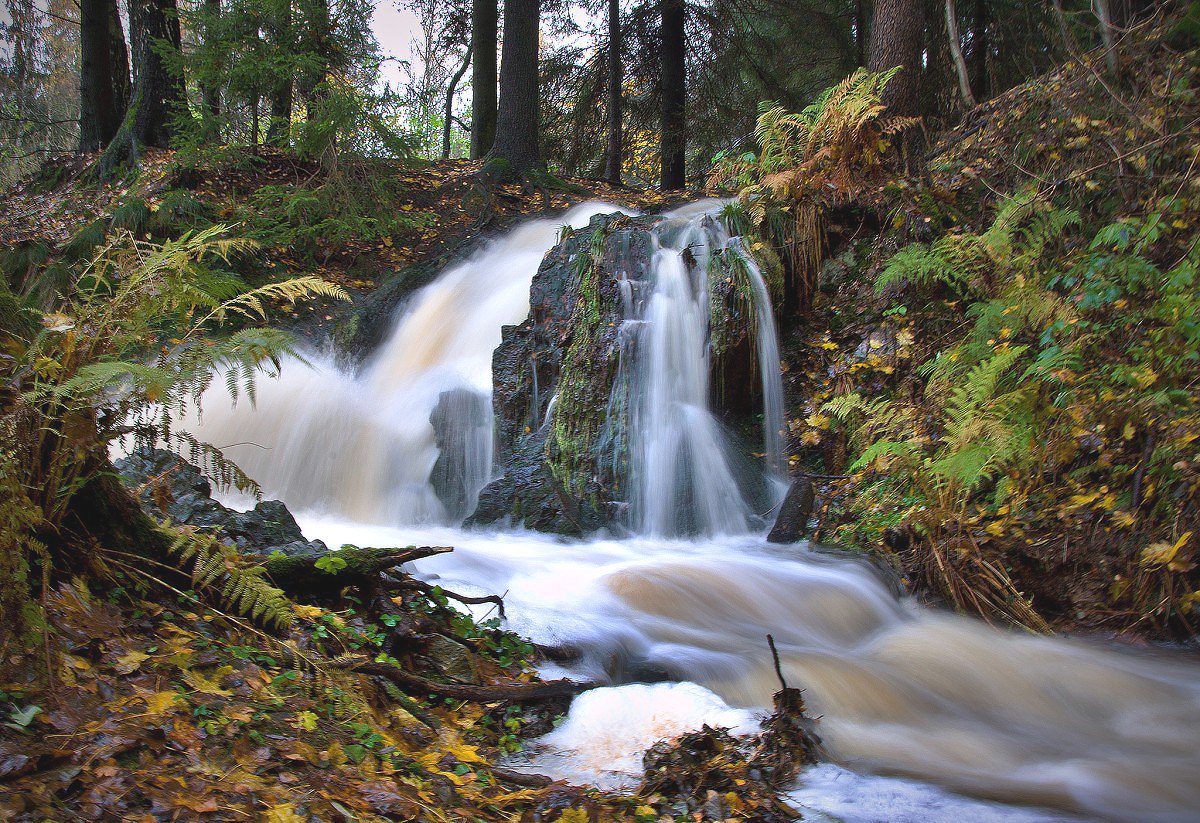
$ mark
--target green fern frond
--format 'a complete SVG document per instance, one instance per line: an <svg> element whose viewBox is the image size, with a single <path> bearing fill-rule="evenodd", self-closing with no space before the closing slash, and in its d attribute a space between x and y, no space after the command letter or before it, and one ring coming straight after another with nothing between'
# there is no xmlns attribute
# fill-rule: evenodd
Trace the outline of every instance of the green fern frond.
<svg viewBox="0 0 1200 823"><path fill-rule="evenodd" d="M171 550L189 570L193 586L199 592L210 591L219 596L223 605L263 626L283 630L289 627L295 620L295 612L290 601L282 590L269 584L258 567L245 567L239 564L233 552L212 535L189 530L179 530L172 544Z"/></svg>

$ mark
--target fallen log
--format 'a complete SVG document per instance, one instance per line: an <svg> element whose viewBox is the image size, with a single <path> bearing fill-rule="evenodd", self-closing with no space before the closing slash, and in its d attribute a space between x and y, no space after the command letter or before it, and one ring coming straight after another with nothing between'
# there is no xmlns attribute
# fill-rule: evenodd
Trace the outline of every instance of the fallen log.
<svg viewBox="0 0 1200 823"><path fill-rule="evenodd" d="M543 788L552 784L556 781L547 775L532 773L526 773L493 765L488 767L494 777L504 782L529 788Z"/></svg>
<svg viewBox="0 0 1200 823"><path fill-rule="evenodd" d="M564 679L534 683L514 682L510 683L477 685L444 683L431 681L388 664L363 660L345 664L351 671L385 678L410 694L425 694L477 702L524 702L572 696L596 687L596 683L572 681Z"/></svg>
<svg viewBox="0 0 1200 823"><path fill-rule="evenodd" d="M263 566L271 580L286 591L311 590L317 589L329 591L350 585L359 585L371 578L405 563L453 551L452 547L369 548L347 547L340 550L317 556L278 556L267 559ZM316 564L323 561L325 565L321 568Z"/></svg>

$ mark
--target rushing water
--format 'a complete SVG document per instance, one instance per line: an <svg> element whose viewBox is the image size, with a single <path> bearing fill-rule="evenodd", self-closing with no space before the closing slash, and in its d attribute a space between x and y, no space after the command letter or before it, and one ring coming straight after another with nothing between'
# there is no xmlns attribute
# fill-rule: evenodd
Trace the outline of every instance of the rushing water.
<svg viewBox="0 0 1200 823"><path fill-rule="evenodd" d="M626 322L636 330L634 350L637 362L632 383L634 402L630 436L632 457L633 521L638 533L665 536L691 532L705 535L745 533L755 515L745 495L741 493L726 439L710 408L709 293L708 273L711 257L720 250L741 255L740 246L731 246L729 235L711 213L715 200L682 209L655 230L656 246L644 299L626 304ZM782 436L782 385L775 328L766 287L758 268L750 260L748 269L758 322L756 326L764 395L764 450L771 468L778 470Z"/></svg>
<svg viewBox="0 0 1200 823"><path fill-rule="evenodd" d="M567 673L619 684L659 676L682 682L607 687L578 699L567 722L536 751L533 766L581 780L620 785L636 770L640 753L654 738L711 723L749 728L777 686L764 636L774 634L788 683L802 687L833 761L801 776L794 801L842 820L1044 820L1088 818L1147 821L1196 819L1200 797L1200 666L1175 655L1001 632L969 619L926 610L900 598L862 560L770 545L747 531L748 510L729 467L727 446L707 407L708 363L704 286L680 263L680 248L702 255L730 243L697 206L661 230L650 289L622 289L640 340L632 384L638 394L630 434L643 537L570 541L520 531L472 532L432 524L454 520L430 486L439 454L456 448L467 499L490 477L491 426L447 405L458 443L439 442L428 418L450 391L485 397L490 391L489 363L502 325L523 319L530 279L564 219L578 225L609 207L589 204L560 220L530 222L448 272L414 298L391 340L362 374L350 375L317 358L311 368L289 363L282 378L260 386L258 408L229 410L213 397L197 433L227 451L297 514L308 535L330 543L455 545L454 553L420 562L417 571L461 592L504 592L511 627L542 644L576 651ZM686 529L672 512L689 507ZM664 536L699 531L688 540Z"/></svg>

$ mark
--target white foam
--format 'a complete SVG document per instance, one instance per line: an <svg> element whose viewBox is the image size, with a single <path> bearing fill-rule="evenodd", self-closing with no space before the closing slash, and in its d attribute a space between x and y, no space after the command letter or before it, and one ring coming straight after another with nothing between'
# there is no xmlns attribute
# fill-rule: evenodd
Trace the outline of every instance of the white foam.
<svg viewBox="0 0 1200 823"><path fill-rule="evenodd" d="M641 777L643 754L658 741L675 738L703 727L727 728L735 735L753 734L758 728L758 718L753 712L730 707L714 693L694 683L632 684L618 687L594 689L579 696L572 703L567 719L550 734L529 743L530 769L579 783L615 788L636 784Z"/></svg>

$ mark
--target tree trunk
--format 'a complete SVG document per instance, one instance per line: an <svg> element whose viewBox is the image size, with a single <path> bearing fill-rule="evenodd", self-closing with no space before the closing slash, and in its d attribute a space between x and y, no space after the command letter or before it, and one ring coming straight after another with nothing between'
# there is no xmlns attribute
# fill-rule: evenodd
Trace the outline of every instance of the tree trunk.
<svg viewBox="0 0 1200 823"><path fill-rule="evenodd" d="M267 130L266 141L272 145L285 146L289 143L291 135L291 122L293 114L295 83L293 76L289 75L285 77L278 77L269 95L270 115ZM270 27L270 34L274 47L283 50L290 46L292 22L292 11L290 2L282 4L280 17L274 19Z"/></svg>
<svg viewBox="0 0 1200 823"><path fill-rule="evenodd" d="M622 40L620 14L620 0L608 0L608 34L609 44L608 67L608 142L605 178L614 185L620 185L623 161L622 108L623 65L622 60Z"/></svg>
<svg viewBox="0 0 1200 823"><path fill-rule="evenodd" d="M134 57L136 81L135 96L139 97L138 108L133 127L134 137L142 145L167 149L177 129L176 119L187 114L182 67L178 62L164 58L161 52L165 49L176 51L182 49L179 18L175 0L132 0L130 4L130 28L140 33Z"/></svg>
<svg viewBox="0 0 1200 823"><path fill-rule="evenodd" d="M964 105L969 109L975 107L976 103L971 87L966 63L962 52L956 4L955 0L945 0L944 6L948 40L956 71L959 89Z"/></svg>
<svg viewBox="0 0 1200 823"><path fill-rule="evenodd" d="M1116 50L1114 32L1115 27L1109 0L1094 0L1093 7L1100 24L1101 35L1103 44L1107 69L1112 77L1117 78L1119 74L1119 62Z"/></svg>
<svg viewBox="0 0 1200 823"><path fill-rule="evenodd" d="M495 140L497 116L497 39L498 27L497 0L473 0L472 11L471 53L473 66L472 73L472 118L470 159L480 159L490 152Z"/></svg>
<svg viewBox="0 0 1200 823"><path fill-rule="evenodd" d="M854 27L855 31L855 43L857 54L857 66L865 67L867 63L867 38L868 20L865 8L865 0L856 0L855 5Z"/></svg>
<svg viewBox="0 0 1200 823"><path fill-rule="evenodd" d="M293 80L289 77L278 84L270 96L270 118L267 133L267 142L273 145L285 146L289 143L290 137L291 122L293 111Z"/></svg>
<svg viewBox="0 0 1200 823"><path fill-rule="evenodd" d="M453 119L453 101L459 82L469 66L472 58L472 50L468 47L460 66L451 79L446 92L442 141L442 159L449 159L451 150L451 139Z"/></svg>
<svg viewBox="0 0 1200 823"><path fill-rule="evenodd" d="M80 90L80 151L89 152L104 148L118 132L129 102L129 70L127 50L115 0L82 0L80 7L81 39Z"/></svg>
<svg viewBox="0 0 1200 823"><path fill-rule="evenodd" d="M661 187L664 191L684 189L686 183L686 93L685 10L683 0L660 0L661 16L661 130L660 147L661 169Z"/></svg>
<svg viewBox="0 0 1200 823"><path fill-rule="evenodd" d="M990 95L990 86L988 76L988 65L990 46L990 16L987 0L975 0L974 7L975 11L972 29L972 48L969 62L971 71L971 86L976 100L986 100Z"/></svg>
<svg viewBox="0 0 1200 823"><path fill-rule="evenodd" d="M889 114L903 116L920 116L920 94L924 25L924 10L922 0L876 0L872 19L868 68L872 71L883 71L900 65L902 69L885 90L883 102L887 106Z"/></svg>
<svg viewBox="0 0 1200 823"><path fill-rule="evenodd" d="M142 147L167 148L178 127L178 119L188 114L181 60L164 59L163 51L181 50L180 24L175 0L131 0L129 7L134 76L133 96L121 127L98 162L96 172L100 179L108 179L119 166L136 163Z"/></svg>
<svg viewBox="0 0 1200 823"><path fill-rule="evenodd" d="M207 130L210 137L219 141L221 136L220 113L220 84L214 79L210 79L203 88L204 115L208 119ZM204 0L206 30L205 34L206 40L215 40L215 33L211 30L219 20L221 11L220 0Z"/></svg>
<svg viewBox="0 0 1200 823"><path fill-rule="evenodd" d="M1078 49L1069 27L1061 0L1052 0L1056 20L1063 43L1064 47L1069 54L1073 55L1077 53Z"/></svg>
<svg viewBox="0 0 1200 823"><path fill-rule="evenodd" d="M539 80L538 76L540 0L506 0L504 7L504 38L500 76L500 103L494 144L488 155L487 171L497 177L523 176L528 170L543 167L539 145Z"/></svg>

